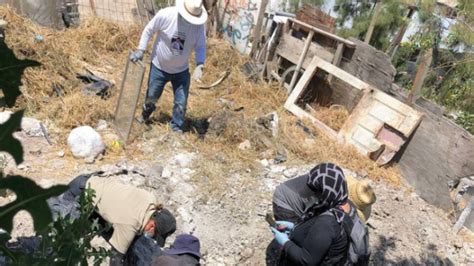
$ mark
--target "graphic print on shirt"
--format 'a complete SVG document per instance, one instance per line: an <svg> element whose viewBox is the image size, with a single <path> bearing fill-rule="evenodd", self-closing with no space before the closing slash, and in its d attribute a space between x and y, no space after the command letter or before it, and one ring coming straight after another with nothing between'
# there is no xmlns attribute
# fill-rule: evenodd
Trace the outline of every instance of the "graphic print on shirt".
<svg viewBox="0 0 474 266"><path fill-rule="evenodd" d="M174 56L175 55L182 55L184 48L185 41L186 37L184 32L176 32L171 39L171 50Z"/></svg>

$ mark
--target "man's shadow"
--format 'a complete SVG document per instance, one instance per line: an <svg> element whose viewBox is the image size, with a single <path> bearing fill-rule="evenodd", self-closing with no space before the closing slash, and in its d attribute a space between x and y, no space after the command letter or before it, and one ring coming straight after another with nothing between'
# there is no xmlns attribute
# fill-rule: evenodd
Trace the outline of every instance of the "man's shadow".
<svg viewBox="0 0 474 266"><path fill-rule="evenodd" d="M32 60L25 59L25 60L18 59L13 52L7 45L5 42L5 36L2 30L0 30L0 89L4 92L0 100L0 107L5 105L11 108L15 105L16 100L21 94L20 87L22 84L21 80L24 72L26 68L31 67L36 67L41 65L39 62Z"/></svg>
<svg viewBox="0 0 474 266"><path fill-rule="evenodd" d="M208 117L191 117L186 118L185 122L183 126L183 132L196 134L200 138L204 138L208 130L209 126ZM151 124L168 124L171 122L172 118L169 113L160 112L154 116L151 120Z"/></svg>

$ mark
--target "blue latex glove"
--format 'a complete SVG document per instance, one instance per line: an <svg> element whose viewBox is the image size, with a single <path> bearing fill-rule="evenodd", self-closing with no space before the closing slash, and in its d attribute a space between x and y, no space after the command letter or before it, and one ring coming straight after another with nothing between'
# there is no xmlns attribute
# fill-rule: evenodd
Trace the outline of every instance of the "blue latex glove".
<svg viewBox="0 0 474 266"><path fill-rule="evenodd" d="M279 231L276 229L272 227L271 226L271 230L274 235L276 241L282 246L287 242L289 241L289 238L287 234Z"/></svg>
<svg viewBox="0 0 474 266"><path fill-rule="evenodd" d="M144 51L142 50L138 50L134 52L130 55L130 61L135 62L142 60L144 56Z"/></svg>
<svg viewBox="0 0 474 266"><path fill-rule="evenodd" d="M284 232L293 230L294 226L295 226L294 223L286 221L276 221L276 227L279 231L283 231Z"/></svg>

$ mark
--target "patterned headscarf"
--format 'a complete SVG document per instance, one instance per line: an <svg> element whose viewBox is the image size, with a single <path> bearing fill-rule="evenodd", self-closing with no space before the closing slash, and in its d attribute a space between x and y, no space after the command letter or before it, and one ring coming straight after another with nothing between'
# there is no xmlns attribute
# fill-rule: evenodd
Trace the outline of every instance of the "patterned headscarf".
<svg viewBox="0 0 474 266"><path fill-rule="evenodd" d="M340 223L344 217L344 212L339 207L347 202L348 196L348 189L344 174L342 169L336 165L331 163L322 163L313 168L309 173L307 183L308 187L318 194L319 198L319 201L308 208L305 214L305 218L309 218L317 214L327 210L332 211Z"/></svg>

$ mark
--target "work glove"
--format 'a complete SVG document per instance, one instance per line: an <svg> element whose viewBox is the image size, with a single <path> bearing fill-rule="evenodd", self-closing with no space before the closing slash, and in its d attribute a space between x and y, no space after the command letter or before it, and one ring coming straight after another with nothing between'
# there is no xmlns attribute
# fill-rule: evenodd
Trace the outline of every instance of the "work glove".
<svg viewBox="0 0 474 266"><path fill-rule="evenodd" d="M194 81L200 81L203 75L203 64L199 64L201 65L196 66L196 68L195 68L193 73L192 78Z"/></svg>
<svg viewBox="0 0 474 266"><path fill-rule="evenodd" d="M271 230L274 235L276 241L282 246L287 242L289 241L289 238L287 234L279 231L276 229L272 227L270 227Z"/></svg>
<svg viewBox="0 0 474 266"><path fill-rule="evenodd" d="M130 61L134 62L134 63L143 59L144 55L144 50L137 50L131 54L130 57Z"/></svg>
<svg viewBox="0 0 474 266"><path fill-rule="evenodd" d="M288 233L286 232L290 232L294 227L295 226L294 223L286 221L276 221L276 227L278 231Z"/></svg>

